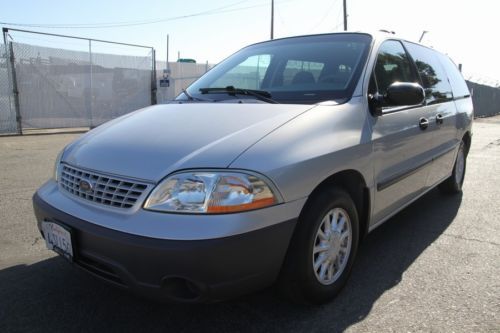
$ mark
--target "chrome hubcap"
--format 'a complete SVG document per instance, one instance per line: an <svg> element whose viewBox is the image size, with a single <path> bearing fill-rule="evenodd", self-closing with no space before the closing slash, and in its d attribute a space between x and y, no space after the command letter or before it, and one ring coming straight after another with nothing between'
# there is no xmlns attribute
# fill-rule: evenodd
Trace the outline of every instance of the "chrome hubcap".
<svg viewBox="0 0 500 333"><path fill-rule="evenodd" d="M346 211L340 208L334 208L324 216L315 236L315 241L313 249L313 268L315 275L319 282L325 285L329 285L336 281L342 273L347 263L351 249L352 235L351 221Z"/></svg>
<svg viewBox="0 0 500 333"><path fill-rule="evenodd" d="M463 145L462 145L459 150L456 162L455 171L455 180L458 185L462 182L465 166L465 161L464 150Z"/></svg>

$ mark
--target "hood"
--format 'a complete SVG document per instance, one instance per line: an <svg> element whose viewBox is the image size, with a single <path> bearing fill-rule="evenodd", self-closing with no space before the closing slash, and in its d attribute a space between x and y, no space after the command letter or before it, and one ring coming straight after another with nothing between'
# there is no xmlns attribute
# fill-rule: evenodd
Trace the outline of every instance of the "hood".
<svg viewBox="0 0 500 333"><path fill-rule="evenodd" d="M157 182L170 173L180 169L195 168L225 168L240 154L253 144L272 131L298 115L313 107L309 105L262 104L191 103L193 104L178 104L158 105L145 108L109 122L89 132L68 146L64 154L63 161L75 166L107 173Z"/></svg>

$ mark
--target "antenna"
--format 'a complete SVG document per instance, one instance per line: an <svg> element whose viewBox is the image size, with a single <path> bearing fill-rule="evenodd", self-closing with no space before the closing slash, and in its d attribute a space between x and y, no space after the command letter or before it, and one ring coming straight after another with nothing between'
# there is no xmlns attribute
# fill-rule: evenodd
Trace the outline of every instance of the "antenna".
<svg viewBox="0 0 500 333"><path fill-rule="evenodd" d="M425 34L429 32L424 30L421 35L420 39L419 40L419 44L423 39Z"/></svg>

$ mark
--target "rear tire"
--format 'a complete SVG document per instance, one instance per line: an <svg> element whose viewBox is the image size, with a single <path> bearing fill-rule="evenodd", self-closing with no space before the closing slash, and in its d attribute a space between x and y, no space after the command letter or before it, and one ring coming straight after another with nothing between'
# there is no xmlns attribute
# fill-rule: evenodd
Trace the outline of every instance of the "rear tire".
<svg viewBox="0 0 500 333"><path fill-rule="evenodd" d="M299 303L319 304L329 301L335 297L345 285L350 274L357 250L359 237L359 222L356 207L348 193L341 189L333 188L326 190L312 198L301 214L278 280L278 288L283 296Z"/></svg>
<svg viewBox="0 0 500 333"><path fill-rule="evenodd" d="M438 186L440 191L445 194L454 194L461 193L465 175L466 167L466 160L467 156L466 147L464 141L461 141L457 155L457 157L453 168L452 175L444 181Z"/></svg>

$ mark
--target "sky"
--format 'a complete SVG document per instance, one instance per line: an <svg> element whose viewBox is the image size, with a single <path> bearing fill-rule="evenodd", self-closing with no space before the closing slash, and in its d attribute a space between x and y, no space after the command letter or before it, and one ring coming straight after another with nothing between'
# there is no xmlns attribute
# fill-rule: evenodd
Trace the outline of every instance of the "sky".
<svg viewBox="0 0 500 333"><path fill-rule="evenodd" d="M179 52L182 58L194 58L200 63L217 63L244 46L270 38L270 0L144 0L140 1L96 0L77 1L73 0L20 0L12 1L0 0L0 26L107 40L151 46L155 48L157 60L165 60L167 33L170 37L169 61L176 61ZM394 31L400 36L417 42L423 31L428 31L421 42L449 55L455 62L463 64L464 77L473 77L500 82L500 25L500 1L492 0L459 1L455 0L422 0L416 1L394 0L347 0L348 31L372 31L382 29ZM342 0L275 0L275 14L274 37L278 38L299 35L343 31ZM52 39L47 37L11 32L11 36L15 41L44 45L62 46L75 49L88 47L83 41ZM119 51L130 52L130 48L114 47ZM95 45L97 49L106 52L105 45Z"/></svg>

